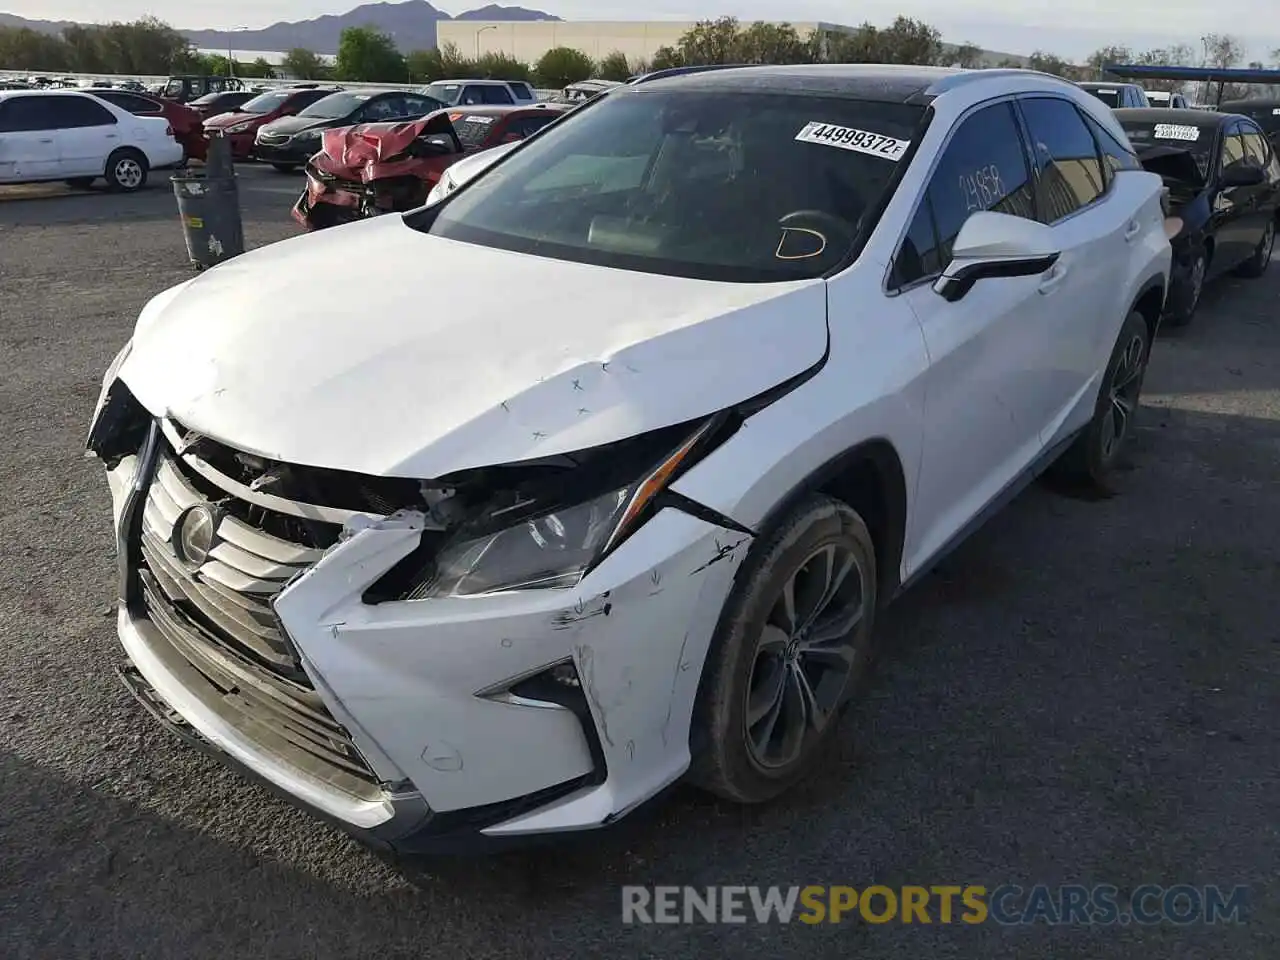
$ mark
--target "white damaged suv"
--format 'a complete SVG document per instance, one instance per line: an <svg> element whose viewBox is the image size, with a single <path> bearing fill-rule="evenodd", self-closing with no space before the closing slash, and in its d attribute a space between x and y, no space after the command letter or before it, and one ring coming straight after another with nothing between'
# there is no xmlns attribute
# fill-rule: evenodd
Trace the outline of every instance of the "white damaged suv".
<svg viewBox="0 0 1280 960"><path fill-rule="evenodd" d="M684 776L722 796L749 803L776 797L820 762L871 659L876 612L1026 481L1050 465L1081 482L1102 485L1125 450L1171 267L1157 177L1141 170L1109 109L1073 84L1037 73L868 66L738 68L652 80L601 97L513 150L437 204L271 245L236 258L153 298L106 377L87 445L107 466L118 534L122 677L163 722L373 845L397 855L605 826Z"/></svg>

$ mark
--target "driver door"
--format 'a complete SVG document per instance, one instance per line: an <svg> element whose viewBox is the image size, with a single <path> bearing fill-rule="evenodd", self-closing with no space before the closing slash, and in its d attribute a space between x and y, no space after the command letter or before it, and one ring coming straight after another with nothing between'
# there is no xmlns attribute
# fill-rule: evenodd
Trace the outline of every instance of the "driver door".
<svg viewBox="0 0 1280 960"><path fill-rule="evenodd" d="M1041 450L1041 424L1053 402L1051 379L1052 326L1043 322L1044 284L1052 279L1041 275L980 280L962 299L950 303L934 290L934 282L949 263L954 240L971 213L986 210L1034 219L1034 184L1025 146L1009 100L977 108L957 125L936 166L893 264L890 285L918 317L929 353L922 458L906 557L929 557L944 546L1036 460Z"/></svg>
<svg viewBox="0 0 1280 960"><path fill-rule="evenodd" d="M1226 187L1217 189L1211 200L1211 217L1215 224L1216 245L1209 272L1212 277L1229 271L1249 256L1257 238L1251 239L1248 221L1248 192L1246 188ZM1224 127L1219 146L1215 175L1218 179L1227 167L1246 160L1246 152L1238 121L1232 120Z"/></svg>

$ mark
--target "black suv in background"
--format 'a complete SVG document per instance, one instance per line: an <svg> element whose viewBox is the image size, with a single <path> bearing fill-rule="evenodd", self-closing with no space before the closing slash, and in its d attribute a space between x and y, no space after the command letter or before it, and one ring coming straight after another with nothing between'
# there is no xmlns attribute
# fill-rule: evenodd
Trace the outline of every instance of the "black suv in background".
<svg viewBox="0 0 1280 960"><path fill-rule="evenodd" d="M1145 92L1141 86L1130 83L1082 82L1077 85L1113 109L1122 108L1146 108L1152 106Z"/></svg>

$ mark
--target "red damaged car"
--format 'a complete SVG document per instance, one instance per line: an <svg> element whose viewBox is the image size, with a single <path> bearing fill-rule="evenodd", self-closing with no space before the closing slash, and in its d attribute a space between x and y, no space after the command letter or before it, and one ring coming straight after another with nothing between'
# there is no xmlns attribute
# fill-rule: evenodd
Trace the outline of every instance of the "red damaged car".
<svg viewBox="0 0 1280 960"><path fill-rule="evenodd" d="M422 205L446 168L467 154L528 137L572 108L565 104L540 104L533 106L496 106L453 108L436 111L416 121L368 124L324 131L321 150L306 163L307 185L292 211L293 218L310 231L384 213L410 210Z"/></svg>
<svg viewBox="0 0 1280 960"><path fill-rule="evenodd" d="M281 117L294 115L311 104L335 92L338 88L320 88L313 85L305 88L288 88L272 90L258 95L232 110L212 116L203 122L206 135L218 129L230 142L233 158L237 160L247 160L252 157L257 130L266 124Z"/></svg>

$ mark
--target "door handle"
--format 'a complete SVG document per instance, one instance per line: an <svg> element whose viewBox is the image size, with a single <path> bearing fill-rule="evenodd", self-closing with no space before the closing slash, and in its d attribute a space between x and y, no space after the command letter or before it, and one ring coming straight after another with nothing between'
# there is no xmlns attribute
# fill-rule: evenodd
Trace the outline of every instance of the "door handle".
<svg viewBox="0 0 1280 960"><path fill-rule="evenodd" d="M1062 283L1065 279L1068 273L1068 268L1060 263L1053 266L1045 275L1038 287L1038 292L1042 295L1048 295L1054 292Z"/></svg>
<svg viewBox="0 0 1280 960"><path fill-rule="evenodd" d="M1141 224L1136 220L1130 222L1124 234L1124 239L1128 242L1132 242L1137 236L1141 229Z"/></svg>
<svg viewBox="0 0 1280 960"><path fill-rule="evenodd" d="M41 138L38 142L45 144L50 144L55 141L51 138Z"/></svg>
<svg viewBox="0 0 1280 960"><path fill-rule="evenodd" d="M118 134L109 133L105 135L105 139L120 139Z"/></svg>

